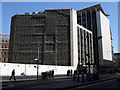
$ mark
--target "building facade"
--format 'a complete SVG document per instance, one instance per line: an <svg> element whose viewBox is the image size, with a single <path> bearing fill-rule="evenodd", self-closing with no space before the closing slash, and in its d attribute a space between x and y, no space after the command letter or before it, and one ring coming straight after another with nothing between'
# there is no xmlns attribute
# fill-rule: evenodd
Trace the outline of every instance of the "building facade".
<svg viewBox="0 0 120 90"><path fill-rule="evenodd" d="M83 59L86 57L79 57L81 56L79 51L82 50L81 52L85 51L81 49L84 45L83 41L82 40L83 45L81 46L80 47L78 43L81 43L81 40L78 41L78 40L80 36L84 39L84 36L81 36L80 33L86 34L86 36L88 35L88 39L93 36L91 36L89 36L89 33L92 35L92 33L91 31L84 28L84 27L77 24L77 13L75 10L71 9L56 9L52 10L45 10L44 12L40 13L36 13L20 15L16 15L12 17L11 31L10 48L9 62L24 63L38 63L36 62L35 62L35 58L37 58L39 59L39 63L45 65L43 64L51 65L70 66L77 66L78 64L78 58L80 63L81 63L80 58L84 58ZM93 57L93 52L92 50L92 55L90 55L90 58ZM92 48L88 51L91 52ZM92 46L92 42L90 45ZM88 60L87 58L86 62ZM87 42L90 40L86 41ZM79 50L78 48L79 46ZM79 52L79 56L78 54Z"/></svg>
<svg viewBox="0 0 120 90"><path fill-rule="evenodd" d="M34 60L37 58L40 64L45 65L43 64L50 65L71 66L75 66L75 67L83 65L90 68L94 65L99 71L99 67L101 67L105 68L105 66L110 69L111 68L112 60L112 45L111 34L110 30L109 21L107 17L108 16L110 15L105 14L105 13L100 5L96 5L91 7L76 11L72 9L58 9L46 10L43 12L35 13L37 12L22 14L24 15L16 15L12 17L11 28L10 41L10 45L9 62L20 63L39 63ZM105 42L107 41L108 43Z"/></svg>
<svg viewBox="0 0 120 90"><path fill-rule="evenodd" d="M92 31L93 35L93 40L94 54L95 64L99 67L97 67L100 71L101 72L105 71L106 68L109 72L109 70L112 69L113 52L112 43L112 38L110 28L110 24L108 19L107 16L109 16L109 15L105 13L100 4L87 8L77 11L77 22L79 25L83 25L83 26L91 31Z"/></svg>
<svg viewBox="0 0 120 90"><path fill-rule="evenodd" d="M9 35L5 34L0 34L0 62L8 62L8 58L9 48Z"/></svg>
<svg viewBox="0 0 120 90"><path fill-rule="evenodd" d="M85 67L90 75L90 73L93 73L93 68L95 64L94 58L94 54L93 50L94 52L93 45L93 35L91 31L82 26L78 24L77 25L77 31L78 35L77 33L78 37L78 64L77 69L80 70L81 70Z"/></svg>
<svg viewBox="0 0 120 90"><path fill-rule="evenodd" d="M120 53L114 53L114 61L116 65L115 67L117 69L115 70L120 69Z"/></svg>
<svg viewBox="0 0 120 90"><path fill-rule="evenodd" d="M69 47L70 41L70 31L69 33L70 25L70 11L69 9L67 10L46 10L46 11L41 13L37 13L33 12L32 14L16 15L12 18L11 31L11 33L13 33L15 32L14 36L11 34L11 38L12 42L10 45L13 47L10 47L10 57L9 61L11 62L12 59L12 62L21 63L36 63L34 59L38 58L38 44L39 46L39 62L40 64L44 64L53 65L51 64L58 65L71 65L70 58L70 45Z"/></svg>

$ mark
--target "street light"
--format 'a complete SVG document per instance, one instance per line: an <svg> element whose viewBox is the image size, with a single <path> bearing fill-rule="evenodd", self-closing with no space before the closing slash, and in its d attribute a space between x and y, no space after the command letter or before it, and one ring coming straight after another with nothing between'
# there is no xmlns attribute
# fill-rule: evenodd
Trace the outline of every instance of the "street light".
<svg viewBox="0 0 120 90"><path fill-rule="evenodd" d="M39 71L38 63L38 59L36 57L35 61L37 61L37 81L38 79L38 69Z"/></svg>
<svg viewBox="0 0 120 90"><path fill-rule="evenodd" d="M97 79L99 79L99 60L100 62L99 58L98 47L98 42L97 42L97 51L98 57L97 58L98 60L96 64L97 64ZM98 36L97 39L97 41L98 41L104 37L102 37L102 36Z"/></svg>
<svg viewBox="0 0 120 90"><path fill-rule="evenodd" d="M37 81L38 79L39 69L38 65L39 67L39 43L38 46L38 58L35 59L36 62L37 60Z"/></svg>

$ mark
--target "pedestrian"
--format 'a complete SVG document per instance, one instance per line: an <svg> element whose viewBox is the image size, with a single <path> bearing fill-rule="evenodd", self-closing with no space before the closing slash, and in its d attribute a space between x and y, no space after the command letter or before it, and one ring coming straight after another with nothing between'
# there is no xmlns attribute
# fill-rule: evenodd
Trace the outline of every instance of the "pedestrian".
<svg viewBox="0 0 120 90"><path fill-rule="evenodd" d="M74 70L73 80L76 81L76 78L77 72L78 71Z"/></svg>
<svg viewBox="0 0 120 90"><path fill-rule="evenodd" d="M79 82L80 77L79 76L79 71L77 71L77 81Z"/></svg>
<svg viewBox="0 0 120 90"><path fill-rule="evenodd" d="M11 77L8 79L11 80L13 76L14 80L16 80L15 75L15 70L14 68L11 74Z"/></svg>
<svg viewBox="0 0 120 90"><path fill-rule="evenodd" d="M83 69L82 74L82 82L84 82L84 73L85 73Z"/></svg>
<svg viewBox="0 0 120 90"><path fill-rule="evenodd" d="M52 74L50 69L49 72L49 80L51 78L51 74Z"/></svg>
<svg viewBox="0 0 120 90"><path fill-rule="evenodd" d="M68 70L69 74L70 77L70 70Z"/></svg>
<svg viewBox="0 0 120 90"><path fill-rule="evenodd" d="M52 79L54 76L54 70L52 70Z"/></svg>
<svg viewBox="0 0 120 90"><path fill-rule="evenodd" d="M70 70L67 71L67 76L71 75L70 74Z"/></svg>
<svg viewBox="0 0 120 90"><path fill-rule="evenodd" d="M46 71L46 79L50 78L49 77L49 71Z"/></svg>
<svg viewBox="0 0 120 90"><path fill-rule="evenodd" d="M69 73L67 69L67 76L69 76Z"/></svg>
<svg viewBox="0 0 120 90"><path fill-rule="evenodd" d="M70 72L71 74L72 77L72 68Z"/></svg>
<svg viewBox="0 0 120 90"><path fill-rule="evenodd" d="M73 79L75 82L75 71L74 69Z"/></svg>

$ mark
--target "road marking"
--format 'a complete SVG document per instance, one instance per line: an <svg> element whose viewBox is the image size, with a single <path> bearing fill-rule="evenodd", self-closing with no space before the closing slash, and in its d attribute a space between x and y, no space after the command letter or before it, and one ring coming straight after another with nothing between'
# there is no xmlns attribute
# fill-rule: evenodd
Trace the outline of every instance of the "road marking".
<svg viewBox="0 0 120 90"><path fill-rule="evenodd" d="M96 83L83 86L77 87L75 88L83 88L91 86L100 84L109 82L115 80L115 79L106 81L100 82L98 82Z"/></svg>

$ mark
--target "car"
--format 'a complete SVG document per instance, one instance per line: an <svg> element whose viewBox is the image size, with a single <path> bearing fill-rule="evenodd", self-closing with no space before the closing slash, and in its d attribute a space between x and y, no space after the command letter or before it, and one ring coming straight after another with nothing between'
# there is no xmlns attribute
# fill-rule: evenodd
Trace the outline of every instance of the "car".
<svg viewBox="0 0 120 90"><path fill-rule="evenodd" d="M116 72L116 80L120 80L120 72Z"/></svg>

